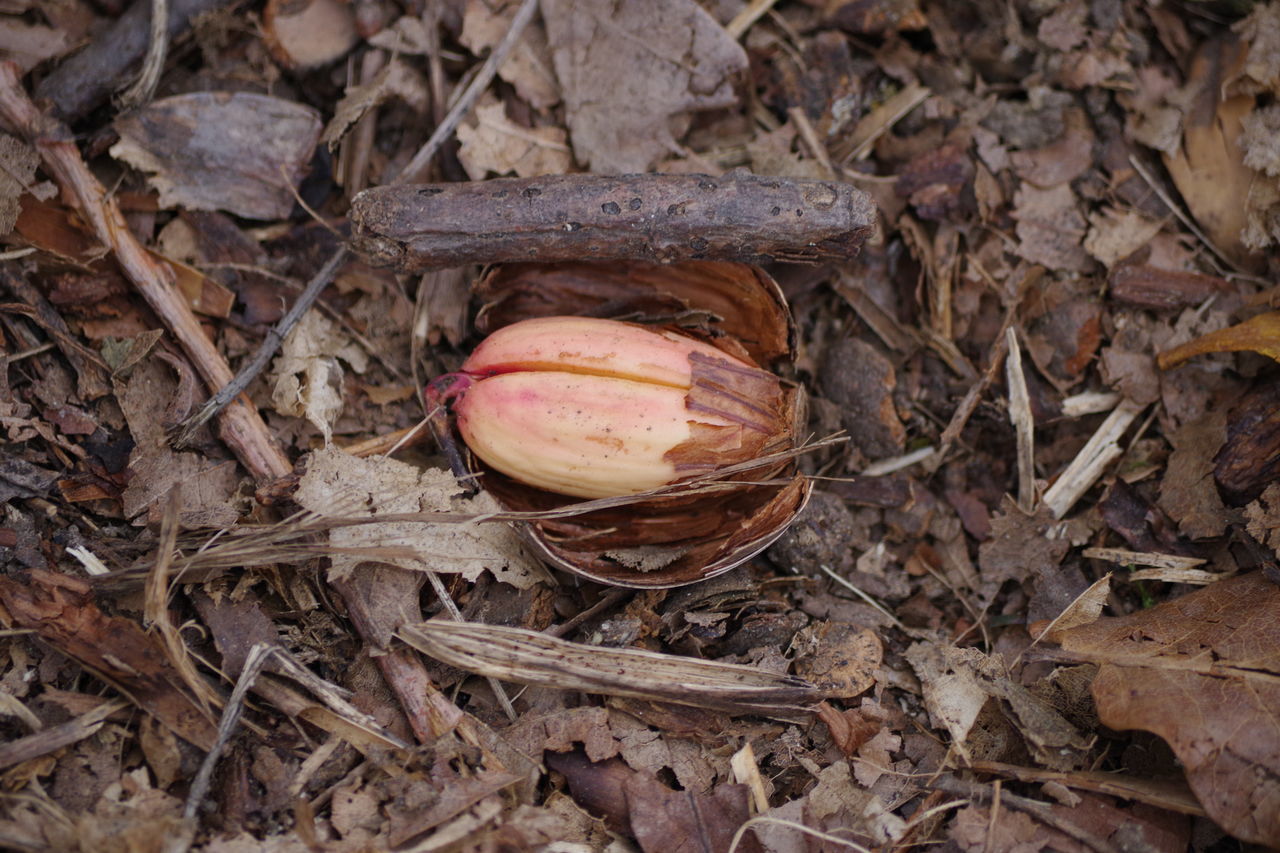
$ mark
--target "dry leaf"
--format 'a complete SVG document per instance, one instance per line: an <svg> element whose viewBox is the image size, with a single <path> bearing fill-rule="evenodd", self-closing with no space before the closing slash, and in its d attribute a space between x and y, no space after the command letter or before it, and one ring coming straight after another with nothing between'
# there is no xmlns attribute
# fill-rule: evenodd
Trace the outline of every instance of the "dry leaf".
<svg viewBox="0 0 1280 853"><path fill-rule="evenodd" d="M472 522L460 524L423 521L363 525L332 530L329 535L334 550L331 573L337 577L347 576L360 563L373 560L390 563L411 570L458 574L473 582L486 568L500 581L525 589L543 580L546 572L525 553L515 533L506 524ZM458 497L459 488L451 474L439 469L422 469L386 458L358 459L333 447L313 452L294 499L299 505L325 516L362 516L439 511L473 513L481 517L499 509L485 493L470 499ZM396 553L378 554L378 548L394 548Z"/></svg>
<svg viewBox="0 0 1280 853"><path fill-rule="evenodd" d="M1040 189L1024 182L1015 193L1013 217L1017 220L1016 232L1019 239L1018 254L1030 261L1053 269L1083 272L1090 270L1092 262L1081 244L1086 232L1086 222L1079 209L1075 194L1069 185L1061 184L1049 189Z"/></svg>
<svg viewBox="0 0 1280 853"><path fill-rule="evenodd" d="M272 394L273 406L282 414L305 418L323 434L326 444L332 439L332 426L343 409L343 370L339 359L358 373L363 373L369 364L365 352L316 309L306 313L285 339L271 370L275 379Z"/></svg>
<svg viewBox="0 0 1280 853"><path fill-rule="evenodd" d="M1239 61L1244 45L1220 40L1207 42L1195 57L1183 95L1189 105L1183 119L1182 145L1178 151L1163 157L1171 177L1192 213L1214 243L1238 263L1256 261L1241 241L1247 222L1247 206L1241 203L1248 195L1258 175L1244 163L1240 141L1243 119L1255 109L1254 97L1247 95L1222 96L1220 83L1225 71Z"/></svg>
<svg viewBox="0 0 1280 853"><path fill-rule="evenodd" d="M1112 207L1103 207L1089 214L1090 226L1083 244L1086 251L1105 266L1109 268L1146 246L1163 227L1163 223L1148 218L1133 210L1122 210Z"/></svg>
<svg viewBox="0 0 1280 853"><path fill-rule="evenodd" d="M427 83L420 71L399 59L392 59L373 79L363 85L348 88L334 110L334 114L324 129L321 141L333 150L349 130L367 113L393 97L398 98L418 114L425 113L430 103L430 96Z"/></svg>
<svg viewBox="0 0 1280 853"><path fill-rule="evenodd" d="M312 156L322 126L316 110L296 102L252 93L196 92L155 101L114 123L121 140L111 147L111 155L149 174L149 183L159 192L161 207L181 207L194 210L222 210L251 219L280 219L288 216L294 205L294 190Z"/></svg>
<svg viewBox="0 0 1280 853"><path fill-rule="evenodd" d="M970 656L985 657L975 649L967 650L928 643L918 642L909 647L905 656L920 680L926 708L935 724L944 728L950 733L953 746L960 755L969 758L965 742L981 710L988 700L987 693L978 682L971 668L965 666L965 659Z"/></svg>
<svg viewBox="0 0 1280 853"><path fill-rule="evenodd" d="M694 0L654 0L644 3L616 3L611 0L544 0L541 7L565 104L567 120L576 157L596 173L613 174L645 172L659 157L681 151L676 141L686 131L688 111L726 107L736 102L732 78L747 69L746 53Z"/></svg>
<svg viewBox="0 0 1280 853"><path fill-rule="evenodd" d="M1280 361L1280 311L1261 314L1239 324L1207 334L1159 354L1158 363L1162 369L1172 368L1195 356L1211 353L1246 351L1254 351Z"/></svg>
<svg viewBox="0 0 1280 853"><path fill-rule="evenodd" d="M9 234L13 229L21 209L19 198L32 185L40 158L35 149L13 136L0 132L0 236Z"/></svg>
<svg viewBox="0 0 1280 853"><path fill-rule="evenodd" d="M61 56L74 47L64 30L36 24L29 24L16 17L6 16L0 19L0 56L17 63L24 74L46 60Z"/></svg>
<svg viewBox="0 0 1280 853"><path fill-rule="evenodd" d="M513 173L520 177L566 173L572 169L572 158L565 131L555 127L525 128L507 119L502 103L495 102L477 107L475 111L476 122L474 126L463 124L456 130L460 146L458 158L472 180L480 180L491 173L502 175Z"/></svg>
<svg viewBox="0 0 1280 853"><path fill-rule="evenodd" d="M1280 589L1260 571L1221 581L1167 603L1123 617L1105 618L1064 633L1061 647L1074 658L1101 664L1092 689L1103 724L1116 730L1139 729L1155 733L1167 741L1184 766L1193 791L1212 818L1236 838L1268 845L1280 845L1280 731L1275 724L1275 711L1280 705Z"/></svg>
<svg viewBox="0 0 1280 853"><path fill-rule="evenodd" d="M803 630L793 639L793 647L801 650L795 661L795 674L822 686L832 698L847 699L858 695L873 686L883 653L883 646L874 632L846 622L821 622Z"/></svg>
<svg viewBox="0 0 1280 853"><path fill-rule="evenodd" d="M553 67L545 30L536 18L525 29L516 45L497 71L500 78L514 86L518 95L537 110L546 110L560 101L560 91ZM495 47L506 34L520 4L511 0L467 0L459 41L478 57Z"/></svg>

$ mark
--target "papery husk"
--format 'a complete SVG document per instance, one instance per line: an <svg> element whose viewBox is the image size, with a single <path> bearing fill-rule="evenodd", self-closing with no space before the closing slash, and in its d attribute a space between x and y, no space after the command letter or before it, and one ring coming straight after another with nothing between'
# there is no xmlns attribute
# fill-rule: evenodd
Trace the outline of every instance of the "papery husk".
<svg viewBox="0 0 1280 853"><path fill-rule="evenodd" d="M667 588L692 583L731 570L762 551L784 532L809 499L810 482L796 471L793 450L804 416L801 389L756 371L733 371L714 358L702 364L694 363L694 387L690 392L690 412L708 411L765 427L746 431L745 447L723 448L726 459L759 458L765 462L716 481L716 427L697 427L694 439L668 454L683 476L708 476L713 480L578 515L519 523L521 533L531 548L548 564L604 584L636 588ZM740 263L697 261L666 265L630 261L605 263L509 264L489 270L474 289L485 302L476 325L485 334L523 319L571 314L648 323L697 337L738 358L770 370L786 369L794 360L794 328L780 288L762 269ZM558 510L582 501L521 484L471 459L480 483L507 510L530 512Z"/></svg>

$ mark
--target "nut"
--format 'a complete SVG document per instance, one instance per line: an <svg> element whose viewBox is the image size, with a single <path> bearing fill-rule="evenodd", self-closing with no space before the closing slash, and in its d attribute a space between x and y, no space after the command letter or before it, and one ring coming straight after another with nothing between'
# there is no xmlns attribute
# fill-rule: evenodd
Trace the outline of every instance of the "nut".
<svg viewBox="0 0 1280 853"><path fill-rule="evenodd" d="M790 319L776 285L759 269L737 263L693 262L667 265L629 262L507 265L491 271L475 288L486 303L476 324L490 333L459 370L431 382L427 396L452 400L460 434L473 455L480 482L506 509L542 515L519 526L530 545L550 564L611 585L655 588L681 585L728 571L761 551L782 533L807 500L809 483L794 470L796 424L800 416L799 391L765 368L787 365L792 357ZM570 316L575 311L654 320L640 323Z"/></svg>
<svg viewBox="0 0 1280 853"><path fill-rule="evenodd" d="M440 378L435 387L447 386L463 441L484 463L519 482L561 494L587 498L604 498L645 492L752 459L789 432L791 425L782 419L786 404L779 380L770 373L687 336L618 321L578 317L553 317L524 320L498 330L477 348L458 373Z"/></svg>

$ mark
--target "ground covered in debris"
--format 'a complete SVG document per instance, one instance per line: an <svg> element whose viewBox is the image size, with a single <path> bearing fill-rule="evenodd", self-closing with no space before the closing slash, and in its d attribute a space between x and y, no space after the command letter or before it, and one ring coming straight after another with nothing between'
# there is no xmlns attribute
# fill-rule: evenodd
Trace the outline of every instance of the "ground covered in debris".
<svg viewBox="0 0 1280 853"><path fill-rule="evenodd" d="M1280 272L1280 3L1238 1L614 0L2 0L0 91L0 429L0 846L21 850L730 850L1197 851L1280 845L1280 483L1280 314L1270 313ZM463 495L421 423L425 380L457 367L476 341L476 265L403 275L339 252L354 194L397 179L448 182L583 172L722 174L738 168L769 177L845 181L875 198L880 224L856 260L770 267L793 311L812 437L845 437L802 460L817 489L796 524L764 554L727 574L673 590L614 589L543 567L481 495ZM327 286L240 400L175 443L175 428L246 363L311 280ZM149 27L153 6L173 16L168 38Z"/></svg>

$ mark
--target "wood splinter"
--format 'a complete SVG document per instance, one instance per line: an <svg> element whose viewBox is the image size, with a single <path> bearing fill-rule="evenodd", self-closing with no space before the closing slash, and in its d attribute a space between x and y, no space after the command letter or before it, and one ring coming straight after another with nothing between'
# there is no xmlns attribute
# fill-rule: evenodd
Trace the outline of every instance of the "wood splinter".
<svg viewBox="0 0 1280 853"><path fill-rule="evenodd" d="M476 263L636 259L664 262L704 259L765 263L775 261L810 263L854 258L875 224L875 207L868 194L840 182L763 177L735 171L722 176L654 174L607 176L577 174L446 184L384 186L363 191L352 201L353 246L373 262L409 271Z"/></svg>

